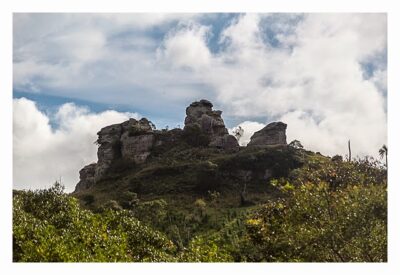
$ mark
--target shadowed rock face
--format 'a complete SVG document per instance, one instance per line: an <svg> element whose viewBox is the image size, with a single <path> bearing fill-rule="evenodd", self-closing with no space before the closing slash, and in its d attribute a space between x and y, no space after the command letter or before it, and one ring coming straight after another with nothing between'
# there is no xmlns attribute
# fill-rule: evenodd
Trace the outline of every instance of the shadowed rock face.
<svg viewBox="0 0 400 275"><path fill-rule="evenodd" d="M254 133L250 141L247 146L251 146L274 145L285 145L287 144L286 139L286 130L287 126L285 123L279 122L272 122L262 129Z"/></svg>
<svg viewBox="0 0 400 275"><path fill-rule="evenodd" d="M235 149L239 147L238 143L235 137L229 134L227 129L221 116L222 111L216 110L212 110L213 104L209 101L205 99L191 103L186 109L185 128L195 125L199 126L203 133L207 135L210 139L209 146L221 148L226 149Z"/></svg>

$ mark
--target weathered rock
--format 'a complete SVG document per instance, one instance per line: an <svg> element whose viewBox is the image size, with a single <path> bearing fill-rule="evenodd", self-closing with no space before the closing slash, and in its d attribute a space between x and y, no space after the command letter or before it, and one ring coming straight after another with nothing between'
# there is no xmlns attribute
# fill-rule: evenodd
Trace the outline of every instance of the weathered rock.
<svg viewBox="0 0 400 275"><path fill-rule="evenodd" d="M262 129L258 131L253 134L250 141L247 146L252 146L273 145L285 145L287 144L286 139L286 130L287 126L285 123L279 122L272 122Z"/></svg>
<svg viewBox="0 0 400 275"><path fill-rule="evenodd" d="M138 121L134 119L131 119L123 123L122 124L123 132L121 136L121 157L132 160L136 163L141 163L145 161L150 154L150 151L154 144L155 139L151 125L150 124L152 123L145 118Z"/></svg>
<svg viewBox="0 0 400 275"><path fill-rule="evenodd" d="M98 161L95 170L95 182L99 181L107 172L111 165L116 159L123 158L130 159L137 163L141 163L145 161L150 154L150 151L154 144L154 137L151 122L144 118L138 121L138 120L132 118L120 124L115 124L102 128L98 133L98 138L97 142L99 145L97 156L98 156Z"/></svg>
<svg viewBox="0 0 400 275"><path fill-rule="evenodd" d="M75 192L81 191L90 188L95 182L95 173L96 163L93 163L86 166L79 171L80 176L80 180L76 186L75 188Z"/></svg>
<svg viewBox="0 0 400 275"><path fill-rule="evenodd" d="M204 134L206 134L210 139L209 147L210 146L226 149L234 149L239 147L238 143L235 137L229 135L223 120L221 116L222 112L217 110L212 110L213 104L209 101L205 99L191 103L186 109L185 127L184 129L194 125L198 125Z"/></svg>
<svg viewBox="0 0 400 275"><path fill-rule="evenodd" d="M131 118L129 120L122 123L121 125L123 132L129 132L130 135L133 136L150 133L153 132L152 125L151 127L152 124L148 119L144 118L140 119L139 121L135 119Z"/></svg>
<svg viewBox="0 0 400 275"><path fill-rule="evenodd" d="M103 128L97 133L98 137L97 142L100 145L97 152L98 160L97 164L95 168L95 180L96 182L101 179L108 169L113 161L121 156L120 147L120 139L122 131L122 127L121 124L115 124Z"/></svg>
<svg viewBox="0 0 400 275"><path fill-rule="evenodd" d="M147 158L150 154L150 151L154 144L155 139L153 134L147 134L135 136L129 136L129 132L125 132L121 137L121 153L123 158L130 159L137 163L143 163Z"/></svg>

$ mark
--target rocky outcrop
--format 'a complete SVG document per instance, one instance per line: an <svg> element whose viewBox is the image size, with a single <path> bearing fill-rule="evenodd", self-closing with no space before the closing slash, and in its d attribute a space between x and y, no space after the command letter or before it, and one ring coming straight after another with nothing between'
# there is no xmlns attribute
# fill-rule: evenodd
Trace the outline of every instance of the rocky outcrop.
<svg viewBox="0 0 400 275"><path fill-rule="evenodd" d="M262 129L258 131L253 134L250 141L247 146L253 146L274 145L285 145L287 144L286 137L286 130L287 126L285 123L279 122L272 122Z"/></svg>
<svg viewBox="0 0 400 275"><path fill-rule="evenodd" d="M225 149L238 149L239 145L235 137L229 134L227 129L221 116L222 112L218 111L212 110L213 104L205 99L191 103L186 109L185 128L183 131L181 129L163 130L159 131L154 129L154 125L150 121L145 118L138 120L132 118L120 124L114 124L103 128L97 133L98 137L97 142L99 146L97 154L98 159L97 163L86 166L80 171L80 180L76 187L76 192L87 189L104 178L107 173L114 162L120 159L129 160L137 164L145 162L155 147L162 148L157 146L169 147L184 140L185 133L185 129L192 127L197 127L198 132L193 132L196 138L198 133L205 136L206 141L205 145Z"/></svg>
<svg viewBox="0 0 400 275"><path fill-rule="evenodd" d="M201 129L202 133L208 136L210 141L208 146L216 147L224 149L236 149L240 147L235 137L229 134L227 129L221 116L222 111L216 110L212 110L213 104L209 101L205 99L191 103L186 109L185 127L184 130L190 127L197 126Z"/></svg>
<svg viewBox="0 0 400 275"><path fill-rule="evenodd" d="M80 172L80 180L76 187L75 191L78 191L90 188L94 184L103 178L115 160L123 158L126 159L131 160L136 163L141 163L145 161L150 154L151 149L155 144L155 134L152 128L152 123L145 118L138 120L132 118L120 124L111 125L103 128L97 133L98 137L97 141L96 141L99 146L97 154L98 162L84 167Z"/></svg>

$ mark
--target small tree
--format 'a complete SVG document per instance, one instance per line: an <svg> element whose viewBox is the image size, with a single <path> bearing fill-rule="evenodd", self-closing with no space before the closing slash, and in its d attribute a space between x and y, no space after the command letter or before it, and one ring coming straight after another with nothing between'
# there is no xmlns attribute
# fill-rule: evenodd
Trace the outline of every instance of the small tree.
<svg viewBox="0 0 400 275"><path fill-rule="evenodd" d="M384 156L385 158L385 165L387 169L387 162L388 164L387 157L388 149L386 145L384 144L381 148L380 150L379 148L379 153L381 160Z"/></svg>
<svg viewBox="0 0 400 275"><path fill-rule="evenodd" d="M243 128L240 126L238 126L233 129L233 133L238 142L239 142L240 138L243 136L244 132Z"/></svg>
<svg viewBox="0 0 400 275"><path fill-rule="evenodd" d="M150 121L149 120L149 124L152 130L156 130L156 128L155 124Z"/></svg>
<svg viewBox="0 0 400 275"><path fill-rule="evenodd" d="M289 145L289 146L294 148L297 149L302 149L304 148L300 141L296 140L294 140L290 142Z"/></svg>
<svg viewBox="0 0 400 275"><path fill-rule="evenodd" d="M194 202L195 207L199 210L201 217L203 217L206 209L207 204L206 203L203 199L200 198L198 199Z"/></svg>

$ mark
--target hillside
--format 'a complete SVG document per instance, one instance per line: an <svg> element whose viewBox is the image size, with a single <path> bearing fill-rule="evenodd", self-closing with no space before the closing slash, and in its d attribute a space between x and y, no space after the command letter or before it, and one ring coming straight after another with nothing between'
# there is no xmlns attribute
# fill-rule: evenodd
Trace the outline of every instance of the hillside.
<svg viewBox="0 0 400 275"><path fill-rule="evenodd" d="M14 243L15 260L50 261L302 261L386 261L386 185L387 181L386 170L370 158L347 161L338 156L332 158L303 149L299 142L287 144L285 132L287 125L281 122L273 122L254 134L246 147L240 147L235 137L229 134L221 116L222 112L212 110L212 104L206 100L193 103L186 109L185 129L158 130L146 119L128 121L103 128L98 133L98 161L83 168L80 172L80 181L71 195L64 194L58 185L48 190L33 192L14 192L14 232L16 236ZM19 219L22 215L51 226L50 235L55 236L74 230L69 237L71 242L85 241L78 217L87 217L87 228L94 230L90 238L105 235L104 240L90 241L82 249L88 249L85 255L65 258L58 250L49 254L32 251L20 234L27 235ZM45 211L60 210L55 214L36 212L35 207L52 198ZM62 213L74 222L57 224L51 216ZM111 233L122 239L115 243L105 243ZM29 232L34 240L43 233ZM62 201L69 206L59 208ZM43 251L50 249L43 243Z"/></svg>

